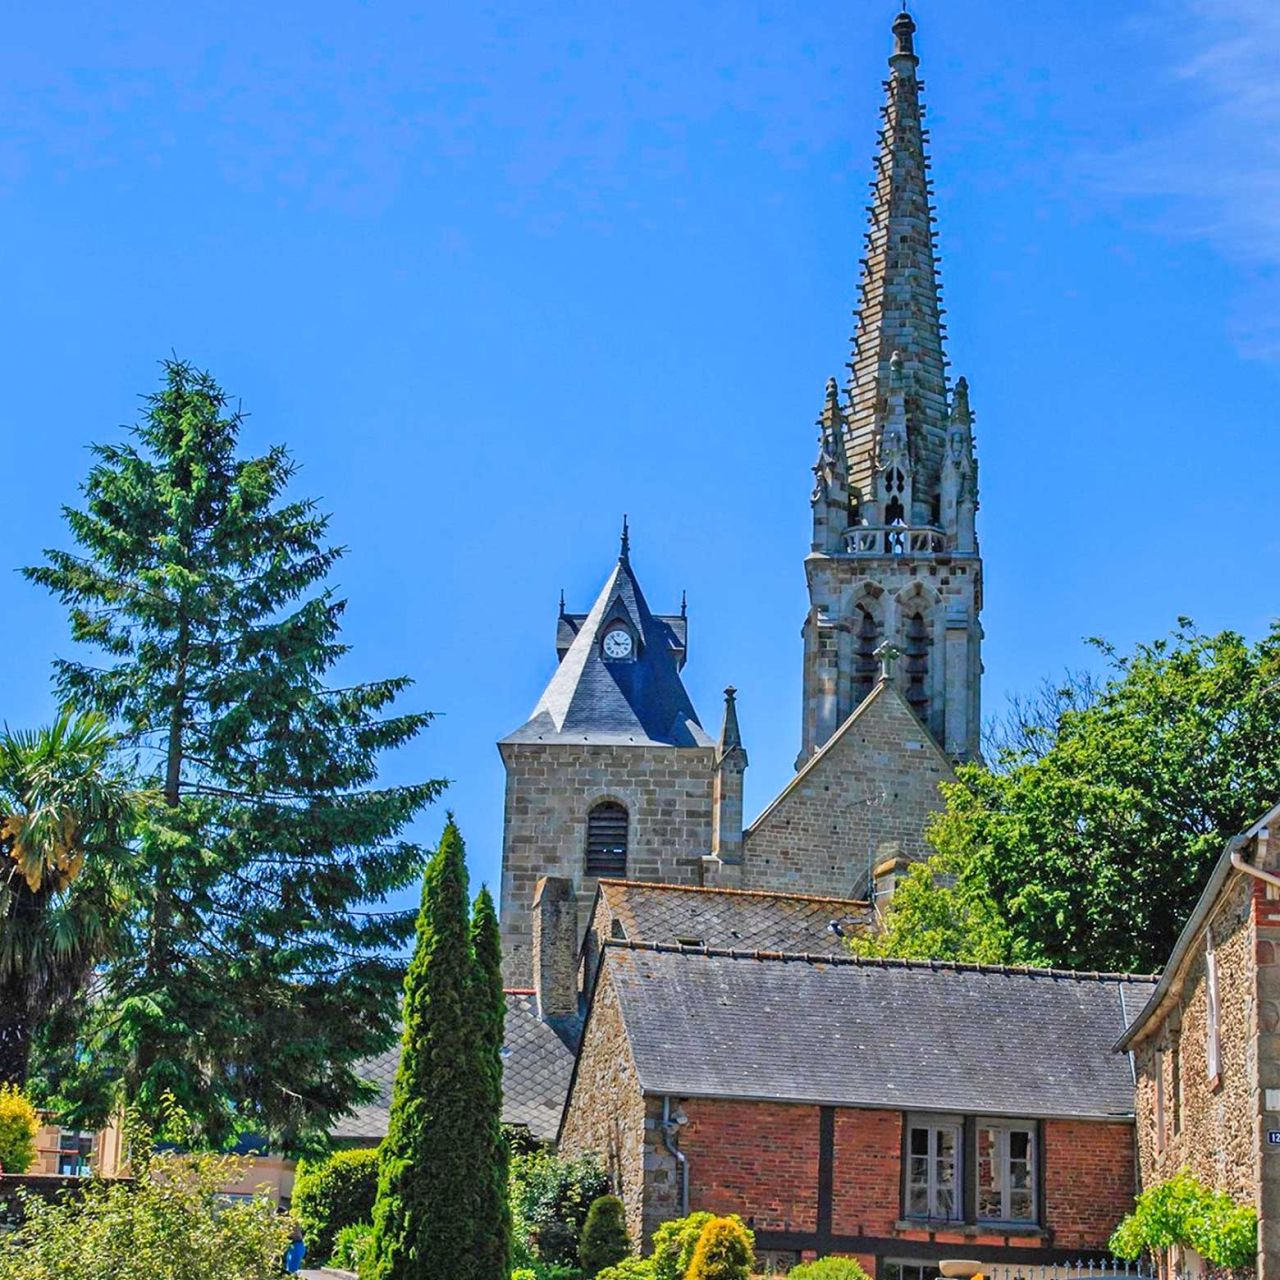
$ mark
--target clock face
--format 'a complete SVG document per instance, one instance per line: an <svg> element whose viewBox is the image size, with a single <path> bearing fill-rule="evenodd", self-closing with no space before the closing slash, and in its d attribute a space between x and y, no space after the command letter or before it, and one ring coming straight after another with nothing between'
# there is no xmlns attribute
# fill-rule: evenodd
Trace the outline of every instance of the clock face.
<svg viewBox="0 0 1280 1280"><path fill-rule="evenodd" d="M604 653L606 657L616 659L628 658L631 654L633 645L632 637L629 632L622 628L615 628L607 633L603 642Z"/></svg>

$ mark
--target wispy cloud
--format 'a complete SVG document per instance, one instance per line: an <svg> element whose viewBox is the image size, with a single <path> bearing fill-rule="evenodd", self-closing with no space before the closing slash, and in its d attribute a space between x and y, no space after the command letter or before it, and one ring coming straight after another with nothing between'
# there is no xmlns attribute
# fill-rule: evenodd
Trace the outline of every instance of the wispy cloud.
<svg viewBox="0 0 1280 1280"><path fill-rule="evenodd" d="M1280 4L1275 0L1166 0L1146 33L1155 47L1163 50L1164 84L1153 87L1164 109L1151 119L1148 136L1113 155L1106 167L1106 184L1120 195L1159 200L1158 225L1167 234L1208 243L1215 251L1242 268L1242 294L1234 325L1241 348L1252 356L1280 359Z"/></svg>

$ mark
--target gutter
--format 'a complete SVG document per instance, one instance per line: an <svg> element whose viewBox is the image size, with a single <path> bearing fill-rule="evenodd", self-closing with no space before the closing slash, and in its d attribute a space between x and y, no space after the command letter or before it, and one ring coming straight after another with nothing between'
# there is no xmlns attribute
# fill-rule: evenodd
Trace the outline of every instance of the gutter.
<svg viewBox="0 0 1280 1280"><path fill-rule="evenodd" d="M679 1129L679 1123L671 1115L671 1095L664 1095L662 1103L662 1132L664 1145L669 1153L673 1155L678 1164L680 1183L680 1217L687 1217L689 1213L689 1172L687 1158L674 1141Z"/></svg>

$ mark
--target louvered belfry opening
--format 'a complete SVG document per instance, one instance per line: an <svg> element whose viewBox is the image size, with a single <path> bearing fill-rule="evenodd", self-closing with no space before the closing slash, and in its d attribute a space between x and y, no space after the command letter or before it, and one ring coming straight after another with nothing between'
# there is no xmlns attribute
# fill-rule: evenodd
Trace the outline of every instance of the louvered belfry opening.
<svg viewBox="0 0 1280 1280"><path fill-rule="evenodd" d="M625 877L627 864L628 812L623 805L614 801L601 801L589 811L586 862L586 874L595 877Z"/></svg>

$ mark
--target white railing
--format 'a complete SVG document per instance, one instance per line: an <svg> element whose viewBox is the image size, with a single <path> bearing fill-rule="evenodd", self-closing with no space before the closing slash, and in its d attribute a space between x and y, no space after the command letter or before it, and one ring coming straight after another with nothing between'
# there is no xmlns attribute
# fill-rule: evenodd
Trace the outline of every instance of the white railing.
<svg viewBox="0 0 1280 1280"><path fill-rule="evenodd" d="M946 535L935 527L910 527L903 523L882 526L862 525L848 528L844 534L847 553L857 555L926 555L940 553L946 551Z"/></svg>
<svg viewBox="0 0 1280 1280"><path fill-rule="evenodd" d="M1095 1259L1083 1260L1072 1263L1048 1264L1001 1263L981 1264L982 1280L1155 1280L1157 1272L1146 1262L1131 1263L1112 1259Z"/></svg>

